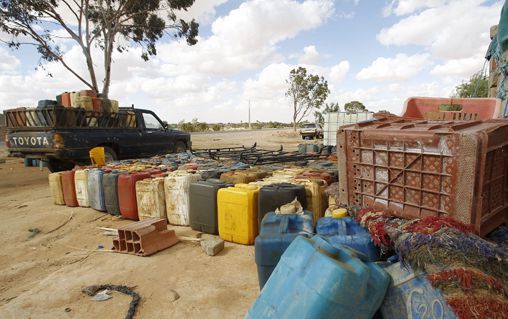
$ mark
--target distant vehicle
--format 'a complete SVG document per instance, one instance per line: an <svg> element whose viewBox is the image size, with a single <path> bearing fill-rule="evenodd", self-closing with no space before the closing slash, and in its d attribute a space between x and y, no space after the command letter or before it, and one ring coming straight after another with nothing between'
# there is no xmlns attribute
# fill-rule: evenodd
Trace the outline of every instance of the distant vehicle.
<svg viewBox="0 0 508 319"><path fill-rule="evenodd" d="M6 118L7 133L5 139L10 156L37 159L41 159L48 162L48 168L52 172L72 169L75 164L86 165L90 163L89 152L92 148L99 146L104 147L106 162L119 159L148 157L160 154L176 152L184 152L191 149L190 134L185 132L168 128L167 123L162 121L155 113L149 110L130 108L120 108L118 113L110 113L89 111L79 108L50 107L29 109L25 108L14 109L3 111Z"/></svg>
<svg viewBox="0 0 508 319"><path fill-rule="evenodd" d="M301 135L303 139L307 139L322 138L323 136L323 131L321 126L317 124L313 123L308 123L310 124L304 124L301 129L300 131L300 135Z"/></svg>

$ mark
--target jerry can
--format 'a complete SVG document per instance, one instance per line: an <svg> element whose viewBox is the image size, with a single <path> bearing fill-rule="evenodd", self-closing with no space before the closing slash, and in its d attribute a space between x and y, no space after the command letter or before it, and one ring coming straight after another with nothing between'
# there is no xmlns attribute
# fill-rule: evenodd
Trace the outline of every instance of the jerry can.
<svg viewBox="0 0 508 319"><path fill-rule="evenodd" d="M169 223L174 225L187 226L189 225L189 194L190 184L200 179L200 174L193 174L179 171L175 171L166 177L164 181L164 187L166 203L166 212Z"/></svg>
<svg viewBox="0 0 508 319"><path fill-rule="evenodd" d="M81 90L79 93L81 97L89 97L93 98L98 96L97 95L95 91L93 90Z"/></svg>
<svg viewBox="0 0 508 319"><path fill-rule="evenodd" d="M116 172L109 173L105 173L103 177L103 183L104 195L105 207L107 212L112 215L116 215L116 216L120 215L120 210L118 200L118 177L120 173Z"/></svg>
<svg viewBox="0 0 508 319"><path fill-rule="evenodd" d="M116 100L110 100L111 104L111 113L118 113L119 109L119 102Z"/></svg>
<svg viewBox="0 0 508 319"><path fill-rule="evenodd" d="M76 196L79 206L84 207L89 207L88 188L88 169L85 169L81 170L76 170L74 175L75 181Z"/></svg>
<svg viewBox="0 0 508 319"><path fill-rule="evenodd" d="M285 250L297 236L312 237L314 230L313 216L311 212L305 211L304 214L277 214L270 212L266 214L262 221L259 234L255 240L255 260L257 265L258 277L261 290L275 268Z"/></svg>
<svg viewBox="0 0 508 319"><path fill-rule="evenodd" d="M101 211L106 211L104 195L103 180L104 171L100 169L90 169L88 175L88 195L89 203L90 207L96 210Z"/></svg>
<svg viewBox="0 0 508 319"><path fill-rule="evenodd" d="M218 234L217 203L217 194L218 190L225 187L229 187L234 185L216 179L207 179L209 180L190 183L189 195L190 203L189 218L190 227L195 230L210 234Z"/></svg>
<svg viewBox="0 0 508 319"><path fill-rule="evenodd" d="M70 92L71 107L75 108L78 107L79 107L77 102L77 98L79 98L79 92Z"/></svg>
<svg viewBox="0 0 508 319"><path fill-rule="evenodd" d="M119 175L118 180L118 199L120 212L122 216L127 219L139 220L138 213L137 205L136 192L135 186L137 181L150 177L150 173L140 172L139 173L125 174Z"/></svg>
<svg viewBox="0 0 508 319"><path fill-rule="evenodd" d="M325 191L326 187L326 182L323 180L317 180L299 179L294 181L295 185L296 184L304 185L306 191L307 205L307 209L313 213L314 217L315 224L319 218L323 217L325 212L328 205L327 198Z"/></svg>
<svg viewBox="0 0 508 319"><path fill-rule="evenodd" d="M79 206L79 205L77 201L75 188L74 177L75 171L71 170L73 171L65 171L61 173L62 187L64 200L66 205L69 207L75 207Z"/></svg>
<svg viewBox="0 0 508 319"><path fill-rule="evenodd" d="M166 219L166 210L164 188L164 178L155 178L151 179L145 179L136 182L136 194L138 213L139 220L143 220L151 217Z"/></svg>
<svg viewBox="0 0 508 319"><path fill-rule="evenodd" d="M258 207L258 199L259 187L252 185L242 184L238 184L233 187L222 188L218 190L217 200L218 202L218 217L219 235L223 240L248 245L252 245L257 234L258 230L257 215Z"/></svg>
<svg viewBox="0 0 508 319"><path fill-rule="evenodd" d="M351 217L336 218L330 217L323 217L318 220L316 227L316 234L326 237L331 244L337 247L344 245L353 249L361 260L372 262L379 260L379 249L374 244L371 238L370 233L355 220Z"/></svg>
<svg viewBox="0 0 508 319"><path fill-rule="evenodd" d="M372 318L382 302L390 281L389 275L375 263L364 263L346 248L333 246L323 237L316 235L310 239L300 236L296 237L283 254L275 269L266 283L259 296L248 312L245 318L271 318L275 319L294 318L319 319L354 318Z"/></svg>
<svg viewBox="0 0 508 319"><path fill-rule="evenodd" d="M86 111L93 111L93 105L92 98L88 96L80 96L76 98L76 102L78 106Z"/></svg>
<svg viewBox="0 0 508 319"><path fill-rule="evenodd" d="M65 107L71 107L71 97L69 92L65 92L63 93L62 93L60 97L61 97L61 105Z"/></svg>
<svg viewBox="0 0 508 319"><path fill-rule="evenodd" d="M232 171L230 172L226 172L222 174L221 173L220 179L223 181L234 184L244 183L245 184L256 181L258 179L258 175L254 173L247 171Z"/></svg>
<svg viewBox="0 0 508 319"><path fill-rule="evenodd" d="M50 192L53 199L54 204L61 205L65 205L65 203L63 193L61 177L61 173L59 172L55 172L57 173L50 173L48 176Z"/></svg>
<svg viewBox="0 0 508 319"><path fill-rule="evenodd" d="M93 111L96 112L102 112L103 110L102 103L102 99L94 97L92 99L92 103Z"/></svg>
<svg viewBox="0 0 508 319"><path fill-rule="evenodd" d="M382 267L391 276L391 282L383 302L380 309L383 318L431 318L456 319L457 317L446 301L442 294L438 289L434 289L428 279L426 273L419 272L415 272L409 267L405 267L399 262L395 263L385 263Z"/></svg>
<svg viewBox="0 0 508 319"><path fill-rule="evenodd" d="M295 177L295 179L301 179L320 180L320 179L325 181L327 185L331 185L332 183L336 182L335 178L329 173L328 172L316 171L308 171L310 172L305 172Z"/></svg>
<svg viewBox="0 0 508 319"><path fill-rule="evenodd" d="M258 201L258 227L259 227L264 216L269 212L273 212L282 205L292 202L296 197L304 209L306 209L307 205L306 191L304 185L299 185L287 183L276 183L278 184L267 185L262 187L259 192Z"/></svg>

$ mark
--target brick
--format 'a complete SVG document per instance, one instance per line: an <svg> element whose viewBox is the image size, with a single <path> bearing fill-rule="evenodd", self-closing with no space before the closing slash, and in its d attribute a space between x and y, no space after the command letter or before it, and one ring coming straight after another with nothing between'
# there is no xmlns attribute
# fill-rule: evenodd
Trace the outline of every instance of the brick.
<svg viewBox="0 0 508 319"><path fill-rule="evenodd" d="M208 239L203 239L200 243L203 250L207 255L212 256L216 255L217 254L224 249L224 240L217 238L210 238Z"/></svg>
<svg viewBox="0 0 508 319"><path fill-rule="evenodd" d="M141 256L148 256L172 246L179 242L174 230L167 230L167 222L165 219L155 218L150 218L142 221L132 223L118 229L119 236L113 239L113 250L118 252L131 254Z"/></svg>

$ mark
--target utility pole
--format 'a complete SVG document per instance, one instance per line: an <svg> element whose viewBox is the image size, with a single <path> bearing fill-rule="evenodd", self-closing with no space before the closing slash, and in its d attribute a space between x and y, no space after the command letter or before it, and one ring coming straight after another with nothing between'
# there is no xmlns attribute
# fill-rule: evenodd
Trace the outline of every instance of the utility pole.
<svg viewBox="0 0 508 319"><path fill-rule="evenodd" d="M251 128L251 103L249 98L248 105L248 127L250 131Z"/></svg>

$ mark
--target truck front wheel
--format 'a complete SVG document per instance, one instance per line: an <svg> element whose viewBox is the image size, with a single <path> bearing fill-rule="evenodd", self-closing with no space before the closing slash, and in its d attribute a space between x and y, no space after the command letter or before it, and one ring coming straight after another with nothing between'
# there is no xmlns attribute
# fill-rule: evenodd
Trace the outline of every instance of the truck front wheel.
<svg viewBox="0 0 508 319"><path fill-rule="evenodd" d="M57 172L70 170L74 168L75 164L71 162L52 158L50 158L48 162L48 170L53 173L53 172Z"/></svg>

